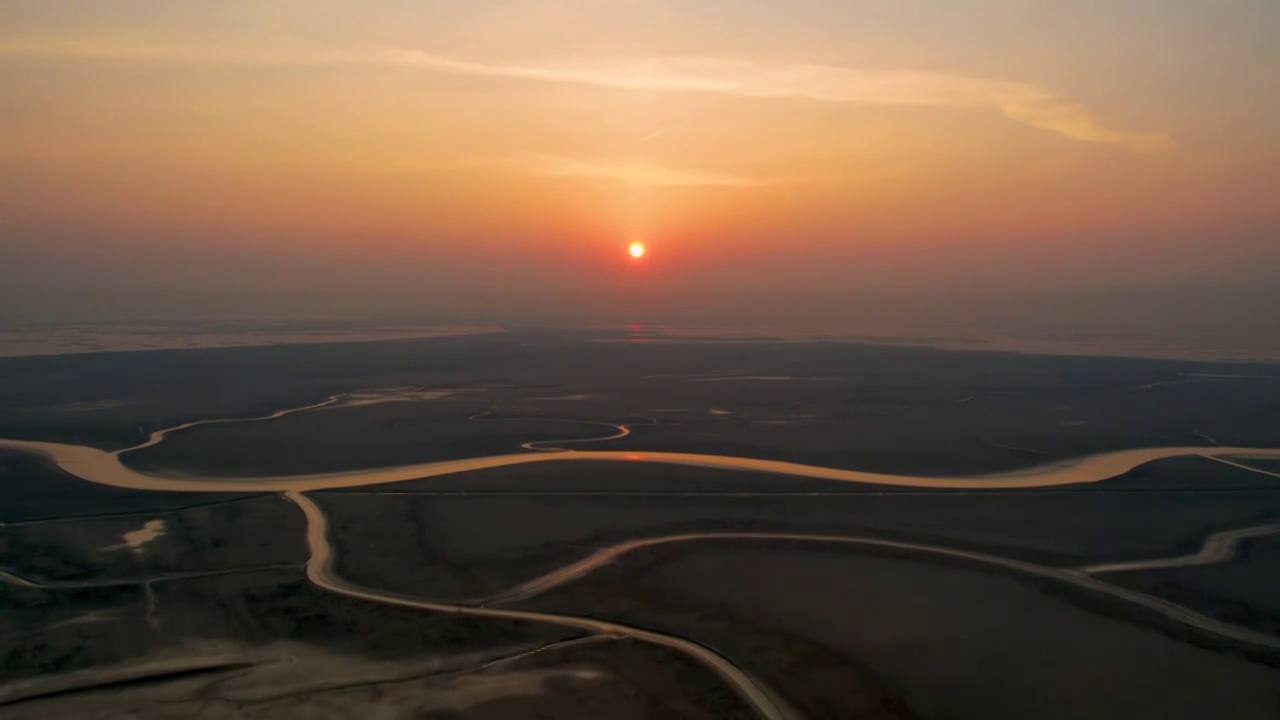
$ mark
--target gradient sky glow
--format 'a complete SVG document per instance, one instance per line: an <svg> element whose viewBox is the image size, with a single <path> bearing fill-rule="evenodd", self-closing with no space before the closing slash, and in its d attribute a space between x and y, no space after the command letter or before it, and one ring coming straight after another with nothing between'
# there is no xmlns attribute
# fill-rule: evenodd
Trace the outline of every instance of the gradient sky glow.
<svg viewBox="0 0 1280 720"><path fill-rule="evenodd" d="M448 303L500 291L536 303L552 296L601 303L750 292L761 297L841 297L853 291L955 293L1209 284L1268 287L1280 269L1280 5L1272 0L866 0L471 0L464 2L294 0L6 1L0 2L0 254L0 285L289 289L332 293L431 292ZM627 261L633 240L649 248L643 264Z"/></svg>

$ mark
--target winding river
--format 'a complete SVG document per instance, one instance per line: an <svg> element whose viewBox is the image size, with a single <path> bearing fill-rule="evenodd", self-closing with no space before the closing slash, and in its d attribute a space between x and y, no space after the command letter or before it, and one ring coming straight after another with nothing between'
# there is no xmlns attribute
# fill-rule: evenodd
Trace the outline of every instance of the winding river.
<svg viewBox="0 0 1280 720"><path fill-rule="evenodd" d="M490 618L536 622L581 630L596 634L622 636L673 649L690 656L713 671L732 687L760 716L769 720L795 720L794 714L788 711L784 702L763 684L751 678L725 658L712 650L686 639L612 622L568 615L470 606L424 600L394 593L363 588L350 584L333 572L333 555L328 533L327 517L315 502L298 491L289 491L284 495L302 510L307 520L307 540L310 556L306 566L307 577L315 585L335 593L380 603L471 617Z"/></svg>
<svg viewBox="0 0 1280 720"><path fill-rule="evenodd" d="M84 446L36 441L0 439L0 449L27 452L47 457L63 470L85 481L124 489L188 492L300 492L395 483L481 470L544 462L640 462L742 471L885 486L973 490L990 489L1023 489L1097 483L1122 475L1142 465L1164 459L1191 456L1225 460L1231 458L1280 459L1280 449L1266 448L1182 446L1131 449L1096 454L1007 472L966 476L916 476L869 472L746 457L654 451L597 451L538 448L538 452L499 455L339 472L250 477L146 474L126 466L120 458L131 452L152 446L174 431L227 420L193 422L153 433L150 441L115 452ZM623 437L630 433L628 426L614 425L618 433L607 437L572 441L577 443ZM283 411L261 419L273 419L293 412L327 406L332 400L305 408ZM1230 460L1238 468L1269 475L1274 474Z"/></svg>
<svg viewBox="0 0 1280 720"><path fill-rule="evenodd" d="M118 488L175 492L278 492L299 508L306 518L309 555L305 572L310 582L330 592L379 603L478 618L497 618L549 624L598 635L626 637L681 652L713 671L765 720L798 720L798 716L777 693L712 650L687 639L627 625L584 617L492 607L527 599L576 580L628 553L656 545L718 540L768 540L869 546L952 557L1065 583L1146 608L1169 619L1214 635L1263 648L1280 649L1280 638L1217 621L1170 602L1097 579L1094 574L1126 570L1221 562L1233 555L1240 540L1276 532L1276 526L1249 528L1212 535L1196 556L1118 563L1074 569L1050 567L992 555L867 537L773 533L697 533L631 540L608 548L491 597L468 604L434 601L352 585L335 573L327 516L305 492L392 483L530 463L587 461L640 462L734 470L887 486L976 490L1023 489L1103 482L1147 463L1168 458L1197 455L1220 460L1249 471L1273 474L1237 461L1250 458L1280 459L1280 449L1229 447L1166 447L1114 451L1009 472L959 477L893 475L734 456L665 452L588 451L564 449L563 445L605 441L627 436L631 427L591 421L568 421L612 428L609 436L563 441L531 441L521 446L529 452L341 472L259 477L176 476L142 473L123 464L121 456L159 444L172 433L214 423L263 421L340 404L348 396L336 394L321 402L257 417L192 421L154 432L144 443L116 451L48 442L0 439L0 449L43 455L65 472L85 481ZM31 586L26 580L5 574L0 581Z"/></svg>

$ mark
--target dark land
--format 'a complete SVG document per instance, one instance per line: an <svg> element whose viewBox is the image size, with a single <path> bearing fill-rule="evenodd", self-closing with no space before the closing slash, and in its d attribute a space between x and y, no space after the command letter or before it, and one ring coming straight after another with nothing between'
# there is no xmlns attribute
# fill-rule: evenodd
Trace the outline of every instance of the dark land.
<svg viewBox="0 0 1280 720"><path fill-rule="evenodd" d="M624 333L524 330L502 334L410 341L117 353L0 359L0 437L123 449L144 442L153 431L200 419L257 417L351 393L362 400L268 420L194 427L122 458L134 470L164 475L248 477L316 473L525 452L523 442L570 449L696 452L908 475L958 476L1013 470L1116 449L1165 446L1280 446L1280 366L1036 355L829 342L630 343ZM757 714L707 666L667 647L535 622L464 616L339 595L307 581L307 520L277 492L182 493L124 490L84 482L35 455L0 453L0 717L376 717L433 718L753 718ZM1280 651L1212 634L1072 584L932 551L742 538L675 543L639 549L546 592L499 606L608 620L689 640L712 649L777 693L799 718L1280 718ZM1280 523L1280 461L1243 460L1244 468L1192 455L1154 462L1100 483L1020 490L929 490L646 463L550 462L308 493L328 518L334 573L352 585L389 595L469 606L621 542L689 533L777 533L868 538L1010 559L1054 569L1195 555L1213 533ZM1266 636L1280 637L1280 538L1268 535L1242 540L1226 558L1205 564L1102 574L1098 578ZM621 424L632 432L613 441L575 443L614 434Z"/></svg>

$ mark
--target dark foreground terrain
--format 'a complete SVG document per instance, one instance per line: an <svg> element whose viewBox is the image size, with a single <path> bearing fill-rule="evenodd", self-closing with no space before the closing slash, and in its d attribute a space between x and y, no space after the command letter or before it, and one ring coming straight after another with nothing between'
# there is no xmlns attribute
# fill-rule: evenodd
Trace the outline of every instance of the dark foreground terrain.
<svg viewBox="0 0 1280 720"><path fill-rule="evenodd" d="M632 343L612 333L522 331L423 341L169 351L0 359L0 437L122 450L143 444L156 431L199 420L232 420L186 428L119 457L127 468L166 479L162 490L109 487L28 451L0 450L0 716L7 718L536 718L1135 718L1280 718L1280 461L1214 455L1219 446L1280 448L1280 367L955 351L840 343L732 342ZM1191 448L1098 482L986 489L843 481L621 459L557 461L455 472L399 482L299 489L272 478L512 454L599 450L698 453L942 479L1020 470L1116 450L1159 447ZM225 491L186 493L181 482L230 477Z"/></svg>

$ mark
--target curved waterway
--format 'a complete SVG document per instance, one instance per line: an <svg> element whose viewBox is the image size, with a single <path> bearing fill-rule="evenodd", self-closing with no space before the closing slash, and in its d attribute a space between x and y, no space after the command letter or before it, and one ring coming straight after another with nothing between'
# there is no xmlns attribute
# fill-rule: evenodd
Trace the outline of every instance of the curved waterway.
<svg viewBox="0 0 1280 720"><path fill-rule="evenodd" d="M337 394L321 402L260 417L203 420L185 423L153 432L145 442L117 451L57 443L0 439L0 448L46 456L62 470L85 481L118 488L175 492L281 492L305 514L310 555L305 571L310 582L328 591L379 603L481 618L498 618L550 624L602 635L622 636L680 651L713 671L765 720L796 720L797 714L773 691L712 650L687 639L593 618L427 600L353 585L335 573L327 519L320 507L303 492L384 484L539 462L594 461L639 462L723 469L877 485L974 490L1021 489L1101 482L1160 459L1197 455L1228 462L1248 471L1265 472L1226 458L1280 458L1280 448L1186 447L1146 448L1103 453L1011 472L958 477L892 475L735 456L665 452L581 451L548 446L551 441L532 441L521 446L530 452L342 472L258 477L176 476L142 473L126 466L120 458L127 453L155 446L172 433L207 424L270 420L339 403L347 396ZM528 598L586 575L626 553L660 544L726 539L763 539L886 546L909 551L947 555L1061 581L1137 604L1198 629L1238 641L1271 648L1280 647L1280 639L1213 620L1164 600L1093 579L1089 573L1111 571L1108 566L1075 570L1049 567L978 553L871 538L755 533L703 533L634 540L604 550L491 598L490 604ZM1241 538L1263 533L1259 527L1222 537L1206 554L1217 560ZM564 444L610 441L630 434L629 426L577 421L612 427L615 432L609 436L557 442ZM20 582L20 578L7 576L1 580Z"/></svg>
<svg viewBox="0 0 1280 720"><path fill-rule="evenodd" d="M1243 541L1280 534L1280 522L1236 529L1213 533L1203 541L1202 548L1196 553L1179 556L1117 562L1087 566L1080 569L1084 572L1094 574L1156 570L1202 566L1227 562L1235 558Z"/></svg>
<svg viewBox="0 0 1280 720"><path fill-rule="evenodd" d="M584 617L529 611L477 607L425 600L389 592L369 589L353 585L333 572L333 553L328 534L328 519L316 503L301 493L290 490L284 496L299 506L307 518L307 543L311 553L306 566L307 577L314 585L338 594L385 604L472 617L527 621L575 629L597 634L622 636L673 649L697 660L717 674L766 720L798 720L785 703L760 682L750 677L727 659L710 649L688 640L617 623Z"/></svg>
<svg viewBox="0 0 1280 720"><path fill-rule="evenodd" d="M886 548L920 554L946 557L1013 570L1019 573L1053 580L1143 607L1178 623L1228 639L1273 650L1280 649L1280 638L1219 621L1160 598L1095 579L1091 573L1208 564L1230 560L1240 539L1263 536L1280 531L1280 524L1217 533L1206 540L1205 548L1191 560L1184 558L1148 561L1073 569L1047 566L1010 558L952 548L869 537L789 533L748 532L717 532L693 533L634 539L598 550L581 560L561 567L475 603L483 607L525 601L580 579L632 552L663 545L713 541L773 541Z"/></svg>
<svg viewBox="0 0 1280 720"><path fill-rule="evenodd" d="M519 445L522 449L541 452L565 452L569 450L562 445L596 443L610 441L626 437L631 434L631 428L636 423L624 424L616 424L607 422L571 419L514 417L489 417L490 411L486 410L471 416L467 420L486 422L517 421L534 421L602 427L606 427L616 431L608 435L560 440L538 440L528 441ZM646 421L644 425L656 425L658 421L648 416L634 415Z"/></svg>
<svg viewBox="0 0 1280 720"><path fill-rule="evenodd" d="M537 452L497 455L341 472L247 477L147 474L128 467L120 460L124 454L156 444L166 433L216 421L202 421L155 432L146 444L113 452L85 446L35 441L0 439L0 450L13 450L46 456L67 473L94 483L127 489L186 492L265 492L312 491L394 483L510 466L550 462L639 462L742 471L875 485L947 489L1024 489L1095 483L1116 477L1145 464L1169 458L1199 456L1215 459L1238 458L1280 459L1280 449L1266 448L1186 446L1143 448L1108 452L1006 472L965 476L918 476L868 472L746 457L655 451L593 451L538 448ZM606 439L620 438L631 432L624 426L616 426L620 431ZM1243 470L1271 474L1242 464L1232 463ZM291 410L267 417L280 417Z"/></svg>

